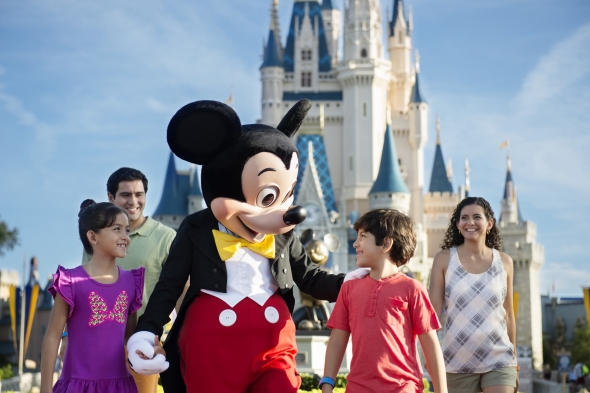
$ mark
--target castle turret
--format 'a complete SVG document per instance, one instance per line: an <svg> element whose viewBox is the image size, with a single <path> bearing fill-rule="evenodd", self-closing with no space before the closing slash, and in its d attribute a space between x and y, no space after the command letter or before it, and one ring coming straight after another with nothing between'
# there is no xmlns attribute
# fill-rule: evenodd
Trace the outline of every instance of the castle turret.
<svg viewBox="0 0 590 393"><path fill-rule="evenodd" d="M390 77L390 62L383 58L380 9L378 0L356 0L350 2L345 10L344 31L344 58L338 69L338 79L343 89L343 112L346 118L343 127L343 172L342 176L347 203L347 210L365 212L369 209L368 195L378 174L380 162L380 155L383 145L383 132L385 125L387 102L387 93Z"/></svg>
<svg viewBox="0 0 590 393"><path fill-rule="evenodd" d="M520 213L518 204L516 186L513 180L511 170L511 163L510 156L508 153L507 158L507 170L503 198L501 202L501 208L500 221L508 223L516 223L522 220Z"/></svg>
<svg viewBox="0 0 590 393"><path fill-rule="evenodd" d="M389 95L390 104L394 116L398 116L407 112L408 108L408 103L413 83L413 74L411 68L411 59L412 41L411 34L412 30L411 11L406 18L403 0L394 0L392 18L388 24L388 46L389 58L391 62L391 81Z"/></svg>
<svg viewBox="0 0 590 393"><path fill-rule="evenodd" d="M404 213L408 212L410 208L410 192L402 177L397 156L393 134L392 134L389 122L386 127L381 161L377 178L369 194L370 209L385 208L395 209Z"/></svg>
<svg viewBox="0 0 590 393"><path fill-rule="evenodd" d="M422 198L424 182L424 148L428 135L428 105L420 91L419 82L419 75L420 69L419 56L416 52L415 70L416 68L415 82L412 88L408 111L409 133L407 140L410 149L407 154L408 166L408 186L412 195L412 205L410 210L410 214L416 222L422 222L423 214Z"/></svg>
<svg viewBox="0 0 590 393"><path fill-rule="evenodd" d="M260 68L262 85L262 123L267 124L279 124L283 114L281 106L283 93L284 70L282 65L283 59L283 49L281 43L280 31L278 17L278 0L273 0L271 11L271 20L268 39L264 48L263 58L263 62Z"/></svg>
<svg viewBox="0 0 590 393"><path fill-rule="evenodd" d="M542 324L540 284L540 270L544 263L544 247L536 242L537 231L535 222L522 219L519 211L515 185L512 177L510 157L508 154L507 161L507 172L503 198L501 203L502 209L498 225L503 241L502 250L512 258L514 269L513 285L514 289L514 303L517 335L516 342L518 353L528 352L532 353L532 359L534 368L540 371L543 365Z"/></svg>
<svg viewBox="0 0 590 393"><path fill-rule="evenodd" d="M341 11L334 7L331 0L323 0L321 6L322 18L323 18L325 34L329 52L332 62L333 67L338 63L339 55L338 55L341 24Z"/></svg>
<svg viewBox="0 0 590 393"><path fill-rule="evenodd" d="M344 62L352 60L367 59L379 59L383 58L383 50L381 20L380 4L378 0L356 0L348 2L348 8L345 9L344 42L344 54L343 58Z"/></svg>
<svg viewBox="0 0 590 393"><path fill-rule="evenodd" d="M440 122L437 117L437 135L435 153L429 190L430 193L437 192L443 193L444 192L452 193L454 191L448 175L449 173L449 168L445 166L440 140Z"/></svg>
<svg viewBox="0 0 590 393"><path fill-rule="evenodd" d="M445 166L440 135L441 124L437 114L436 127L437 133L434 162L433 163L430 185L428 191L424 196L424 218L428 244L427 251L429 257L433 257L440 249L440 245L443 239L453 212L460 200L460 193L453 192L453 188L450 177L450 168Z"/></svg>

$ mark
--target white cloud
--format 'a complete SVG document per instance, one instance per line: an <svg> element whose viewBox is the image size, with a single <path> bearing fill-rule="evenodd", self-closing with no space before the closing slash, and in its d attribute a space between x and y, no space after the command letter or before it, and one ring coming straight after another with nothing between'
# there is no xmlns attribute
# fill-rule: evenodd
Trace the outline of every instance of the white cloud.
<svg viewBox="0 0 590 393"><path fill-rule="evenodd" d="M586 23L564 40L554 45L550 52L540 60L532 71L526 77L519 92L515 98L515 102L519 110L530 115L537 113L540 108L551 99L562 93L580 79L590 72L590 34L590 23Z"/></svg>

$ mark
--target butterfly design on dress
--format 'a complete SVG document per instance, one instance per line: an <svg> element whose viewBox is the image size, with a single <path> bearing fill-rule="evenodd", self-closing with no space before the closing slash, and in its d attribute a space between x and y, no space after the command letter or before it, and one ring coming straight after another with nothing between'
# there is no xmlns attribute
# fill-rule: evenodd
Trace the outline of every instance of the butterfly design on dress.
<svg viewBox="0 0 590 393"><path fill-rule="evenodd" d="M89 326L95 327L107 321L115 321L122 324L126 323L126 313L129 303L129 298L127 293L124 289L118 296L113 309L109 311L106 303L102 296L92 290L89 295L89 303L92 312L89 321Z"/></svg>

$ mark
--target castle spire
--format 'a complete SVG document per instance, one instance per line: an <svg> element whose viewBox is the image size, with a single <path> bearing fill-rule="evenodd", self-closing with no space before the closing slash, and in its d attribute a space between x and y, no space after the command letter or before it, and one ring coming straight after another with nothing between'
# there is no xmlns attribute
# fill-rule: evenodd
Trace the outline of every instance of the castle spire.
<svg viewBox="0 0 590 393"><path fill-rule="evenodd" d="M399 210L405 213L409 213L410 203L410 192L405 182L402 177L393 135L388 119L386 127L383 148L378 175L369 194L371 209L380 208L391 208Z"/></svg>
<svg viewBox="0 0 590 393"><path fill-rule="evenodd" d="M437 132L437 138L435 150L435 155L430 183L429 192L446 192L453 193L453 188L448 175L448 170L443 157L440 138L440 119L437 114L437 120L436 124Z"/></svg>
<svg viewBox="0 0 590 393"><path fill-rule="evenodd" d="M470 187L470 171L469 162L467 158L465 160L465 197L469 197Z"/></svg>
<svg viewBox="0 0 590 393"><path fill-rule="evenodd" d="M426 101L422 96L420 92L419 85L419 84L420 62L419 64L420 57L418 52L416 49L415 56L415 68L416 72L415 77L415 82L411 92L410 103L419 103L426 102Z"/></svg>
<svg viewBox="0 0 590 393"><path fill-rule="evenodd" d="M512 176L510 152L507 152L507 168L504 192L502 201L501 202L501 211L500 220L501 222L514 223L522 221L521 215L518 202L516 186Z"/></svg>
<svg viewBox="0 0 590 393"><path fill-rule="evenodd" d="M405 32L406 35L409 35L411 31L411 19L406 17L404 7L403 0L394 0L392 18L389 24L389 36L394 36L399 29L396 29L396 25L398 24L398 19L400 20L399 23L402 23L401 27Z"/></svg>
<svg viewBox="0 0 590 393"><path fill-rule="evenodd" d="M282 67L283 49L281 43L281 38L278 14L278 0L272 0L270 24L268 40L264 48L263 57L263 63L261 67Z"/></svg>

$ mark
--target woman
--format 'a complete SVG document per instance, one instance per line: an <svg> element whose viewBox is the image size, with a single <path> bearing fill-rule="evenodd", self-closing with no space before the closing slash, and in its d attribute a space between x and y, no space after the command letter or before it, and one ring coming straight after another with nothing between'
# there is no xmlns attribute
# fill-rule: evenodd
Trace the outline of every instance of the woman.
<svg viewBox="0 0 590 393"><path fill-rule="evenodd" d="M459 203L453 214L439 253L435 255L429 286L429 295L438 317L442 321L443 310L446 317L443 350L449 392L460 393L516 393L519 384L515 342L516 329L513 307L513 261L507 254L500 252L502 241L489 203L484 198L468 197Z"/></svg>

